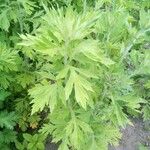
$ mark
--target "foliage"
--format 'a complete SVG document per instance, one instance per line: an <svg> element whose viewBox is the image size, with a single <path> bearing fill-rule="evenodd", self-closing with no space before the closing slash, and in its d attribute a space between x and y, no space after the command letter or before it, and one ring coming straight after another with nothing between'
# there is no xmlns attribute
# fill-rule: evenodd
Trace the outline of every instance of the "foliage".
<svg viewBox="0 0 150 150"><path fill-rule="evenodd" d="M23 144L22 144L18 142L16 142L16 145L17 149L22 150L26 149L31 150L43 150L44 148L44 143L45 137L42 135L34 134L33 136L27 133L23 134L24 139Z"/></svg>
<svg viewBox="0 0 150 150"><path fill-rule="evenodd" d="M150 99L150 23L150 4L149 0L128 0L118 0L114 1L110 0L97 0L93 1L89 0L41 0L10 0L4 0L0 2L0 88L0 148L10 150L12 146L20 150L28 149L43 150L46 139L49 135L52 136L52 142L59 144L59 150L67 150L71 149L80 150L100 150L108 150L108 144L117 145L120 138L121 138L120 127L124 128L128 124L132 124L130 117L138 117L142 115L144 120L150 120L150 107L149 103Z"/></svg>

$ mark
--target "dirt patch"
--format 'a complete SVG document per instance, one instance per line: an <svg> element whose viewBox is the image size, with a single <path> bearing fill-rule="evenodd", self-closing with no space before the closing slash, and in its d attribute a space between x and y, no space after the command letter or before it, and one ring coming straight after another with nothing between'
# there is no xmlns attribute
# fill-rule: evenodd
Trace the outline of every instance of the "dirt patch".
<svg viewBox="0 0 150 150"><path fill-rule="evenodd" d="M150 122L142 123L144 122L140 119L133 119L133 121L132 121L134 126L132 126L128 125L126 128L121 131L123 134L122 138L120 142L119 146L115 147L111 146L109 146L108 150L139 150L139 145L140 143L146 146L147 146L148 150L150 150ZM46 146L46 150L58 150L58 146L49 142L47 142Z"/></svg>

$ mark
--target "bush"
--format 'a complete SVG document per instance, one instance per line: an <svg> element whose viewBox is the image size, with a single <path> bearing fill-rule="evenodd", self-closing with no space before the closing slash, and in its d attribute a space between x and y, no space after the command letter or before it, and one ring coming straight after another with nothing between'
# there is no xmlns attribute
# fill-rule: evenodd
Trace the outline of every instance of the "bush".
<svg viewBox="0 0 150 150"><path fill-rule="evenodd" d="M43 150L47 136L52 136L52 142L59 143L59 150L67 150L71 149L80 150L107 150L108 144L117 145L121 137L120 128L124 128L128 124L132 124L130 118L143 116L143 120L150 120L149 94L150 90L150 20L150 4L149 0L137 1L139 0L118 0L114 1L108 0L85 1L79 0L75 1L67 0L60 1L44 0L24 0L26 1L14 0L10 1L4 0L0 5L0 16L1 20L0 25L0 87L0 124L0 148L4 149L12 149L12 146L19 150Z"/></svg>

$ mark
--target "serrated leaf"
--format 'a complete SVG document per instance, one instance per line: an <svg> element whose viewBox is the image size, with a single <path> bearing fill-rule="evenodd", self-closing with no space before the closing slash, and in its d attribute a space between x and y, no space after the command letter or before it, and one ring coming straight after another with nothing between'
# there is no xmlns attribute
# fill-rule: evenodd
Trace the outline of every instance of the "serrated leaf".
<svg viewBox="0 0 150 150"><path fill-rule="evenodd" d="M1 113L0 111L0 119L1 117L0 122L0 127L3 127L1 128L5 127L9 129L13 129L14 125L15 126L17 118L16 114L13 112L2 111Z"/></svg>
<svg viewBox="0 0 150 150"><path fill-rule="evenodd" d="M88 78L93 78L98 79L98 75L85 69L77 68L75 68L76 71Z"/></svg>
<svg viewBox="0 0 150 150"><path fill-rule="evenodd" d="M79 105L81 105L85 110L88 103L89 105L91 104L90 101L93 101L89 98L88 91L90 92L94 92L92 88L91 83L89 82L85 79L80 76L72 69L70 75L70 76L66 84L65 89L66 99L68 99L73 89L73 86L74 84L75 96L77 103L79 103Z"/></svg>
<svg viewBox="0 0 150 150"><path fill-rule="evenodd" d="M36 86L29 90L29 96L30 94L31 98L33 98L31 102L33 104L32 107L32 114L40 110L41 111L43 110L45 106L49 106L50 107L50 111L52 112L57 104L58 96L58 91L57 84L53 84L47 83L45 85L37 84Z"/></svg>
<svg viewBox="0 0 150 150"><path fill-rule="evenodd" d="M64 140L63 140L58 149L59 150L69 150L68 143L70 142L66 139Z"/></svg>
<svg viewBox="0 0 150 150"><path fill-rule="evenodd" d="M19 84L24 88L30 84L34 82L35 78L33 74L23 73L19 75L16 77L16 78Z"/></svg>
<svg viewBox="0 0 150 150"><path fill-rule="evenodd" d="M7 144L11 143L9 142L14 142L16 139L16 132L12 130L8 129L3 129L5 130L0 131L0 137L2 144L2 145Z"/></svg>
<svg viewBox="0 0 150 150"><path fill-rule="evenodd" d="M7 14L7 10L4 10L6 11L2 11L4 12L0 14L0 21L1 19L0 24L0 28L6 31L8 31L8 29L10 25L10 24Z"/></svg>
<svg viewBox="0 0 150 150"><path fill-rule="evenodd" d="M8 50L5 48L0 48L0 71L7 71L5 72L12 71L16 71L18 70L19 58L17 54L17 52L9 50Z"/></svg>
<svg viewBox="0 0 150 150"><path fill-rule="evenodd" d="M4 101L10 94L9 92L2 90L0 90L0 101Z"/></svg>
<svg viewBox="0 0 150 150"><path fill-rule="evenodd" d="M57 80L60 79L67 77L67 74L69 70L69 66L65 67L63 70L62 69L56 77Z"/></svg>
<svg viewBox="0 0 150 150"><path fill-rule="evenodd" d="M24 139L28 141L29 143L32 139L32 135L31 135L27 133L26 133L24 134L23 135Z"/></svg>
<svg viewBox="0 0 150 150"><path fill-rule="evenodd" d="M142 110L143 114L144 121L149 120L150 118L150 106L148 104L144 106Z"/></svg>
<svg viewBox="0 0 150 150"><path fill-rule="evenodd" d="M73 76L75 75L72 73L69 78L66 84L65 89L65 94L66 100L68 100L73 88L74 78Z"/></svg>

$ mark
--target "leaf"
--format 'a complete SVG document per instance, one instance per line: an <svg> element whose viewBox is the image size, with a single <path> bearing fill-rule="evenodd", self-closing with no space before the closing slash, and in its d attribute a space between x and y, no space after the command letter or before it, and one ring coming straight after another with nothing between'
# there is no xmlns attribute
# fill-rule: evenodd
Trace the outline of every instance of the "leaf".
<svg viewBox="0 0 150 150"><path fill-rule="evenodd" d="M145 85L146 88L150 89L150 80L148 80L148 81Z"/></svg>
<svg viewBox="0 0 150 150"><path fill-rule="evenodd" d="M24 134L23 135L24 139L28 141L28 142L32 141L32 135L31 135L27 133L26 133Z"/></svg>
<svg viewBox="0 0 150 150"><path fill-rule="evenodd" d="M90 72L90 70L88 70L80 68L75 68L76 71L88 78L93 78L98 79L98 76L96 72L92 73L94 72Z"/></svg>
<svg viewBox="0 0 150 150"><path fill-rule="evenodd" d="M89 96L88 93L89 92L94 92L92 88L90 83L88 81L81 77L76 74L75 81L74 80L75 95L76 100L85 110L86 108L86 104L88 103L90 105L89 101L92 101Z"/></svg>
<svg viewBox="0 0 150 150"><path fill-rule="evenodd" d="M36 6L35 2L29 1L31 0L27 0L21 1L23 0L18 0L19 3L23 5L21 6L23 6L25 11L26 11L26 13L30 15L33 11Z"/></svg>
<svg viewBox="0 0 150 150"><path fill-rule="evenodd" d="M43 129L40 129L39 133L40 131L40 133L48 135L50 132L51 134L54 129L51 125L47 124L44 124L42 128Z"/></svg>
<svg viewBox="0 0 150 150"><path fill-rule="evenodd" d="M66 100L68 99L73 89L73 85L74 85L75 95L76 100L79 105L81 105L85 110L86 108L87 103L91 106L92 106L91 104L92 100L90 98L88 94L88 90L90 92L94 92L92 88L91 83L89 82L85 79L80 76L72 69L70 75L70 76L66 84L65 88Z"/></svg>
<svg viewBox="0 0 150 150"><path fill-rule="evenodd" d="M83 121L75 118L71 120L70 121L67 126L66 128L66 132L69 137L71 141L71 142L76 149L80 149L80 147L81 147L83 143L81 142L84 142L84 135L91 135L93 134L93 130L91 129L90 125Z"/></svg>
<svg viewBox="0 0 150 150"><path fill-rule="evenodd" d="M118 123L120 126L125 127L125 126L127 123L131 124L130 120L126 117L128 116L122 111L121 105L120 107L119 104L115 104L114 108L115 106L115 112Z"/></svg>
<svg viewBox="0 0 150 150"><path fill-rule="evenodd" d="M19 58L16 52L14 51L4 49L6 48L1 48L0 46L0 71L7 71L5 72L12 71L17 71L18 69L18 65L20 61L19 62Z"/></svg>
<svg viewBox="0 0 150 150"><path fill-rule="evenodd" d="M44 150L45 146L42 142L38 142L36 146L38 149L43 150Z"/></svg>
<svg viewBox="0 0 150 150"><path fill-rule="evenodd" d="M128 118L127 114L123 111L123 106L121 105L116 97L111 97L112 101L112 112L111 116L115 115L116 120L118 125L124 128L126 125L127 124L131 124L132 126L132 124Z"/></svg>
<svg viewBox="0 0 150 150"><path fill-rule="evenodd" d="M87 39L89 40L85 40L81 42L76 46L74 51L76 51L73 53L77 54L81 53L85 55L86 57L95 62L99 62L107 66L114 64L114 63L111 59L104 56L104 54L102 54L98 45L98 41L97 40L93 40ZM79 59L78 61L80 61Z"/></svg>
<svg viewBox="0 0 150 150"><path fill-rule="evenodd" d="M68 143L70 142L66 139L64 140L63 140L58 149L59 150L69 150Z"/></svg>
<svg viewBox="0 0 150 150"><path fill-rule="evenodd" d="M141 106L141 104L147 103L146 102L146 101L140 97L139 97L135 95L127 94L129 95L123 96L119 99L122 99L122 101L126 102L125 106L126 104L127 108L129 108L134 111L139 112L139 110Z"/></svg>
<svg viewBox="0 0 150 150"><path fill-rule="evenodd" d="M65 94L66 100L68 100L73 88L74 79L73 75L74 77L74 73L73 73L71 74L70 75L70 76L66 84L65 89Z"/></svg>
<svg viewBox="0 0 150 150"><path fill-rule="evenodd" d="M60 71L58 75L56 77L57 80L60 79L67 77L68 72L69 70L69 66L65 67L64 69Z"/></svg>
<svg viewBox="0 0 150 150"><path fill-rule="evenodd" d="M15 141L15 145L17 149L23 150L24 148L23 144L19 143L21 142Z"/></svg>
<svg viewBox="0 0 150 150"><path fill-rule="evenodd" d="M139 24L141 28L149 28L150 26L150 22L148 18L150 17L150 11L148 11L148 12L142 9L141 11L140 9L140 17Z"/></svg>
<svg viewBox="0 0 150 150"><path fill-rule="evenodd" d="M19 75L16 77L16 78L19 84L24 88L30 84L34 82L35 78L33 74L23 73Z"/></svg>
<svg viewBox="0 0 150 150"><path fill-rule="evenodd" d="M0 102L5 100L10 94L9 92L2 90L0 90Z"/></svg>
<svg viewBox="0 0 150 150"><path fill-rule="evenodd" d="M9 145L10 142L12 142L16 141L16 132L12 130L8 129L2 129L4 130L0 131L0 138L1 140L0 144L0 146L2 142L2 145L7 145L5 144Z"/></svg>
<svg viewBox="0 0 150 150"><path fill-rule="evenodd" d="M56 9L58 10L53 9L49 10L45 16L44 19L45 23L48 24L48 25L53 32L53 36L54 35L59 38L60 41L61 39L65 41L68 40L73 41L71 40L81 39L85 37L90 31L91 33L91 28L94 24L95 22L99 17L99 12L97 11L90 11L85 14L83 13L79 14L75 11L74 11L72 7L68 7L65 12L63 9ZM51 20L53 21L48 21Z"/></svg>
<svg viewBox="0 0 150 150"><path fill-rule="evenodd" d="M75 87L75 96L77 103L79 103L85 110L86 108L86 101L89 100L88 94L86 92L79 82L79 81L76 80L76 83L74 87Z"/></svg>
<svg viewBox="0 0 150 150"><path fill-rule="evenodd" d="M47 83L45 85L37 84L36 86L29 90L29 96L30 94L31 98L33 98L31 102L33 104L32 107L32 114L33 114L38 111L42 111L46 105L50 107L50 110L52 113L57 103L58 97L57 84L53 84Z"/></svg>
<svg viewBox="0 0 150 150"><path fill-rule="evenodd" d="M10 25L10 24L7 14L7 10L4 10L6 11L2 11L4 12L0 14L0 28L6 31L8 31L8 29Z"/></svg>
<svg viewBox="0 0 150 150"><path fill-rule="evenodd" d="M63 86L61 85L58 86L58 91L59 91L58 95L64 105L66 105L66 100L67 100L65 96L65 90Z"/></svg>
<svg viewBox="0 0 150 150"><path fill-rule="evenodd" d="M78 119L78 121L77 119L78 124L82 130L86 133L90 133L93 134L93 131L89 124L86 123Z"/></svg>
<svg viewBox="0 0 150 150"><path fill-rule="evenodd" d="M150 106L148 104L144 106L142 110L143 114L144 121L149 120L150 118Z"/></svg>
<svg viewBox="0 0 150 150"><path fill-rule="evenodd" d="M21 38L24 40L20 43L18 43L18 45L25 46L30 46L30 49L35 49L36 51L42 53L40 54L45 54L50 56L52 57L57 54L57 52L60 48L47 38L50 38L45 35L43 35L39 37L32 36L28 34L26 35L21 35Z"/></svg>
<svg viewBox="0 0 150 150"><path fill-rule="evenodd" d="M34 143L29 143L27 147L27 149L31 150L35 148L34 145Z"/></svg>
<svg viewBox="0 0 150 150"><path fill-rule="evenodd" d="M9 112L9 113L6 111L1 111L0 114L0 119L1 117L0 122L0 127L3 127L1 128L5 127L9 129L13 129L14 125L15 126L17 118L16 114L13 112Z"/></svg>
<svg viewBox="0 0 150 150"><path fill-rule="evenodd" d="M7 89L9 87L11 80L12 82L12 78L8 73L2 72L0 72L0 84L2 88Z"/></svg>
<svg viewBox="0 0 150 150"><path fill-rule="evenodd" d="M67 7L65 11L61 8L56 10L53 8L49 10L47 8L47 12L46 14L43 18L42 24L40 28L38 33L34 36L33 36L29 34L19 36L22 38L22 42L21 42L17 45L23 45L21 46L27 47L32 50L33 49L42 54L45 54L50 56L53 57L60 55L64 56L66 52L64 51L69 51L69 45L73 45L71 43L77 40L82 39L88 35L92 32L93 28L92 28L96 21L99 17L99 12L94 10L86 13L86 14L83 13L79 14L71 7Z"/></svg>

